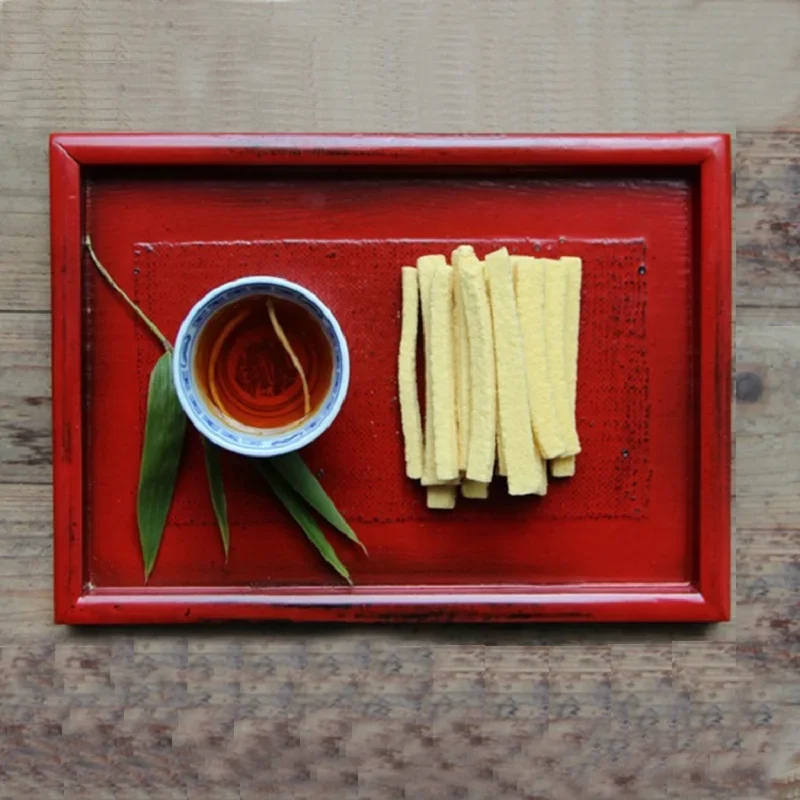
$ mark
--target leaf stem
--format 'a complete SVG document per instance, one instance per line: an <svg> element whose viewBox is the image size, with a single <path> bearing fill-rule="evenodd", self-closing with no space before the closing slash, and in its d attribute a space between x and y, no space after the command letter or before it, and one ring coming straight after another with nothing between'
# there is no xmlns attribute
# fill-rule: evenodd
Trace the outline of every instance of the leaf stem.
<svg viewBox="0 0 800 800"><path fill-rule="evenodd" d="M170 342L154 323L134 302L114 279L99 260L93 248L90 235L86 234L84 241L85 246L96 268L106 280L113 289L117 292L134 312L145 324L151 332L159 341L167 352L171 352L173 348Z"/></svg>
<svg viewBox="0 0 800 800"><path fill-rule="evenodd" d="M306 376L302 366L289 341L277 317L273 301L271 297L267 300L268 313L273 329L284 349L291 361L301 380L304 399L304 415L308 416L310 412L310 395Z"/></svg>

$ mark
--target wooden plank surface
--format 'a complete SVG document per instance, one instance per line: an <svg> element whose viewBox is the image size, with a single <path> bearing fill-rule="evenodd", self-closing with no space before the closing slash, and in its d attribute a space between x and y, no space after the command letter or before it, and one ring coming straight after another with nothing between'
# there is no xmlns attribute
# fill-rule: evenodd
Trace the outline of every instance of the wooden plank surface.
<svg viewBox="0 0 800 800"><path fill-rule="evenodd" d="M0 3L0 567L0 798L48 797L137 798L365 797L620 798L788 798L800 737L791 720L800 716L800 499L800 67L800 5L788 0L695 2L612 0L603 3L421 2L201 0L190 5L149 0L6 0ZM227 626L209 629L73 631L51 625L49 301L46 134L55 129L378 131L664 130L737 129L736 587L734 621L713 628L562 627L346 629Z"/></svg>

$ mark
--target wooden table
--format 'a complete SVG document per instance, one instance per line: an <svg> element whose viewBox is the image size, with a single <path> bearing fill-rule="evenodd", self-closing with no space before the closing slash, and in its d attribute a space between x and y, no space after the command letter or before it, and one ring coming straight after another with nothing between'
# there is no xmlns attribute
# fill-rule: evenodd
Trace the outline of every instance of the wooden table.
<svg viewBox="0 0 800 800"><path fill-rule="evenodd" d="M0 600L0 798L48 797L135 798L365 797L620 798L788 798L792 769L798 770L800 682L800 499L800 432L800 206L799 5L790 2L638 3L630 1L526 4L504 0L474 7L460 2L272 2L208 0L190 5L144 0L4 0L0 10ZM72 630L51 625L51 542L48 191L46 136L52 130L649 130L738 128L736 164L736 580L734 621L717 627L308 628L231 626L185 630Z"/></svg>

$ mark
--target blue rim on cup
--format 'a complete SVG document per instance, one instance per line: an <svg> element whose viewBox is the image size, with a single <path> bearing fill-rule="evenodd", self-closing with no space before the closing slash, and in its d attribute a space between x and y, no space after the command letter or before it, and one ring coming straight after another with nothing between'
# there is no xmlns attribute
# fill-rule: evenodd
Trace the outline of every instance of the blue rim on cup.
<svg viewBox="0 0 800 800"><path fill-rule="evenodd" d="M336 319L330 310L314 293L299 285L281 278L268 276L248 276L222 285L214 289L193 306L181 325L176 339L173 363L173 379L178 398L189 419L202 435L224 449L248 456L263 457L277 456L301 449L316 439L330 426L340 410L348 390L350 371L349 354L346 339ZM305 308L320 325L330 343L333 363L330 387L317 412L292 429L253 434L229 426L211 410L197 384L194 373L194 358L198 339L206 323L224 306L255 294L287 300Z"/></svg>

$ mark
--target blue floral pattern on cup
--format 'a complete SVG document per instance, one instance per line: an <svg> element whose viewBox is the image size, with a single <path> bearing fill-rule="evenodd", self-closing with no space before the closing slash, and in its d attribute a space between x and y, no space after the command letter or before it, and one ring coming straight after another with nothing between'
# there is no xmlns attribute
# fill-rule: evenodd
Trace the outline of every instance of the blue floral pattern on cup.
<svg viewBox="0 0 800 800"><path fill-rule="evenodd" d="M214 289L195 305L182 323L177 337L173 365L173 376L177 395L186 414L202 435L221 447L248 456L270 457L300 449L315 439L328 428L341 408L349 383L349 355L345 338L337 321L328 308L311 292L299 285L280 278L255 276L242 278ZM229 426L211 411L197 386L194 375L194 357L198 338L205 325L214 314L226 305L254 295L270 296L291 301L308 311L322 328L331 345L333 361L330 389L321 406L311 418L289 431L255 433L243 432Z"/></svg>

